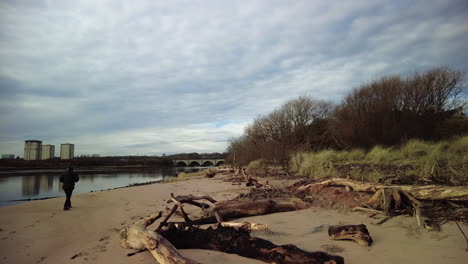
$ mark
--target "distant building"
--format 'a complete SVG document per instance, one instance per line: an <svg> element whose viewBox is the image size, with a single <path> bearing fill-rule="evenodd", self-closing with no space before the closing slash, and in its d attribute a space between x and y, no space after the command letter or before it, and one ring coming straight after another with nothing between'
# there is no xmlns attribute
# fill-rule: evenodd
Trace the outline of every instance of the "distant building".
<svg viewBox="0 0 468 264"><path fill-rule="evenodd" d="M55 146L53 145L43 145L42 148L42 160L52 159L55 158Z"/></svg>
<svg viewBox="0 0 468 264"><path fill-rule="evenodd" d="M65 144L61 144L60 157L62 159L73 159L74 157L74 144L66 143Z"/></svg>
<svg viewBox="0 0 468 264"><path fill-rule="evenodd" d="M15 159L15 155L13 154L2 154L1 157L3 159Z"/></svg>
<svg viewBox="0 0 468 264"><path fill-rule="evenodd" d="M100 154L92 154L91 157L100 157Z"/></svg>
<svg viewBox="0 0 468 264"><path fill-rule="evenodd" d="M41 156L42 146L42 141L38 140L27 140L25 141L24 152L24 160L40 160Z"/></svg>

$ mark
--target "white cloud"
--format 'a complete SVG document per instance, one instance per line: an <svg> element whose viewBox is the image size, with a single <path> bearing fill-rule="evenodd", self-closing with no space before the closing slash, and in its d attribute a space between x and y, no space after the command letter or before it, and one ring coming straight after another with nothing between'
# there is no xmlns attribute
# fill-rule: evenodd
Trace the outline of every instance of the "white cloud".
<svg viewBox="0 0 468 264"><path fill-rule="evenodd" d="M226 146L225 138L242 134L242 127L259 114L267 113L289 99L306 94L338 103L351 88L386 74L405 73L445 64L466 71L468 34L467 5L462 1L416 1L410 5L400 1L345 1L341 2L309 1L278 2L274 1L206 1L199 3L188 1L110 1L4 1L0 3L0 120L0 147L3 152L21 153L23 141L32 137L52 142L75 142L78 151L111 154L202 151L223 151ZM228 121L235 122L221 127L207 126ZM192 141L176 140L190 136Z"/></svg>

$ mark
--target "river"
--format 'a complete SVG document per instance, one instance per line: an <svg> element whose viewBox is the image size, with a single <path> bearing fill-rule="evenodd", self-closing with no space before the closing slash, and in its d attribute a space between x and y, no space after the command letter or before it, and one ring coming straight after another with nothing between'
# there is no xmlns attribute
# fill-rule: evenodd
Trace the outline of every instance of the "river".
<svg viewBox="0 0 468 264"><path fill-rule="evenodd" d="M38 172L34 175L27 175L32 171L25 171L23 176L19 170L15 176L4 176L0 177L0 206L5 206L51 197L56 197L65 195L61 187L57 173L53 175L48 174L47 171ZM150 171L128 172L100 173L89 173L77 171L81 180L76 185L73 194L84 193L95 191L104 190L128 186L130 185L163 180L164 178L176 177L179 172L186 171L198 171L203 168L197 167L176 167L172 168L161 168L151 169Z"/></svg>

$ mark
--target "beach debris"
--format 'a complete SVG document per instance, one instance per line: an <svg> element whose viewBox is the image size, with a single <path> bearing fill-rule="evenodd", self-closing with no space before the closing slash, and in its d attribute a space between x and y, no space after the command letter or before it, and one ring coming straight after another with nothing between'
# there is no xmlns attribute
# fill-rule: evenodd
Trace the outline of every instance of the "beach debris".
<svg viewBox="0 0 468 264"><path fill-rule="evenodd" d="M268 225L266 224L252 223L245 221L243 223L227 222L221 222L221 226L226 227L231 227L235 229L239 229L252 230L259 231L268 230Z"/></svg>
<svg viewBox="0 0 468 264"><path fill-rule="evenodd" d="M431 185L416 186L414 185L386 185L378 183L361 182L349 179L337 178L332 178L312 183L299 187L295 192L305 192L313 186L316 185L339 186L350 186L354 191L375 193L384 188L391 189L399 189L408 193L413 197L417 199L430 200L440 200L463 201L468 201L468 188L465 186L453 186Z"/></svg>
<svg viewBox="0 0 468 264"><path fill-rule="evenodd" d="M328 232L329 235L332 240L352 240L361 245L366 246L370 246L373 241L364 223L359 225L344 225L340 226L338 225L329 227Z"/></svg>
<svg viewBox="0 0 468 264"><path fill-rule="evenodd" d="M225 179L226 181L235 182L245 182L246 187L253 187L260 188L264 187L264 185L259 183L257 179L253 178L251 174L247 172L245 168L237 168L235 174L227 177Z"/></svg>
<svg viewBox="0 0 468 264"><path fill-rule="evenodd" d="M373 193L366 203L353 199L363 206L355 206L351 211L362 211L374 214L382 214L390 217L395 215L404 214L408 214L414 216L419 227L431 230L440 230L439 225L445 221L457 219L464 221L468 220L468 211L465 207L468 202L468 188L465 186L453 186L431 185L418 186L412 185L389 185L378 183L361 182L349 179L335 178L328 178L306 183L295 187L294 194L300 196L317 192L317 188L333 188L350 186L355 192L360 192L368 195Z"/></svg>
<svg viewBox="0 0 468 264"><path fill-rule="evenodd" d="M175 197L172 193L171 198L167 203L175 203L175 205L160 224L160 227L164 226L168 219L178 210L186 222L196 225L219 223L219 218L228 219L234 219L243 217L269 214L279 212L283 212L299 210L308 208L309 204L296 197L289 197L253 200L246 198L239 198L223 201L217 201L208 196L195 196L191 195ZM203 217L198 219L191 219L185 212L181 204L190 204L201 208ZM212 204L212 205L195 201L198 200L206 200Z"/></svg>
<svg viewBox="0 0 468 264"><path fill-rule="evenodd" d="M155 232L146 228L162 216L162 212L158 212L131 225L122 229L120 233L120 243L123 248L134 249L139 251L127 255L130 256L148 249L159 264L185 263L191 264L196 262L180 255L176 249L203 249L214 250L272 263L304 264L309 263L334 264L344 264L344 259L340 256L330 255L322 251L310 252L302 250L293 245L286 245L278 246L267 240L250 236L250 230L266 230L269 225L249 222L240 223L224 222L223 218L232 218L246 215L245 210L254 215L270 213L293 208L297 208L300 199L284 201L263 200L257 201L243 201L233 200L218 202L208 196L176 196L172 194L168 203L174 203L173 207L160 223ZM217 224L216 228L210 227L204 229L193 226L208 218L193 220L184 212L183 204L190 204L205 210L211 209L211 216ZM183 217L185 222L169 222L170 217L178 210ZM212 206L195 200L205 200L212 202Z"/></svg>
<svg viewBox="0 0 468 264"><path fill-rule="evenodd" d="M163 264L197 264L197 262L182 256L172 244L168 240L158 233L146 228L154 222L154 221L162 216L162 211L157 212L148 217L138 221L120 231L120 245L124 248L141 250L146 249L151 253L158 263Z"/></svg>
<svg viewBox="0 0 468 264"><path fill-rule="evenodd" d="M337 264L343 264L344 260L341 256L331 255L320 251L308 252L290 244L286 245L277 245L267 240L251 236L247 230L219 226L215 228L210 227L206 229L198 228L191 225L176 224L178 225L169 224L166 229L158 231L160 234L166 238L178 249L202 249L213 250L237 255L270 263L304 264L308 263Z"/></svg>
<svg viewBox="0 0 468 264"><path fill-rule="evenodd" d="M212 177L216 176L218 170L219 173L221 171L218 169L213 170L210 168L206 170L206 174L205 177L210 178L214 178Z"/></svg>

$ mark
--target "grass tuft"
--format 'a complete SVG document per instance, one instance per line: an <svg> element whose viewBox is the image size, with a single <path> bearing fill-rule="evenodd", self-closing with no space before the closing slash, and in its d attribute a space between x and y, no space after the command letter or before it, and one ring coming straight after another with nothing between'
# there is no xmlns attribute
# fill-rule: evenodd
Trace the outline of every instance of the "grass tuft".
<svg viewBox="0 0 468 264"><path fill-rule="evenodd" d="M325 151L318 152L304 153L306 152L294 154L291 160L290 165L293 170L298 171L299 174L303 175L307 175L313 178L319 178L329 176L335 177L337 173L334 167L334 162L338 161L341 155L337 155L336 151L330 150L323 150Z"/></svg>
<svg viewBox="0 0 468 264"><path fill-rule="evenodd" d="M259 159L257 160L251 161L246 168L248 171L256 169L262 169L267 167L268 166L263 159Z"/></svg>

